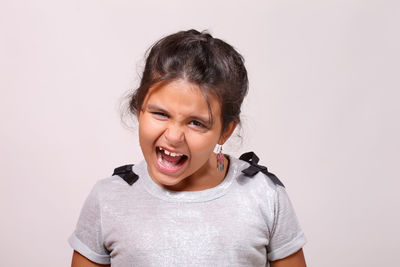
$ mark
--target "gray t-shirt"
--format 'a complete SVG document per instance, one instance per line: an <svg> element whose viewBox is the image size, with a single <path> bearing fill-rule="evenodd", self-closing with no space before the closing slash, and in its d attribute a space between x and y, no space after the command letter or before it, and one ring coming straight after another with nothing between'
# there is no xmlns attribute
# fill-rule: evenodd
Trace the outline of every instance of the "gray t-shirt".
<svg viewBox="0 0 400 267"><path fill-rule="evenodd" d="M276 185L266 176L260 172L253 177L244 176L241 171L250 165L246 162L230 157L230 164L228 172L223 182L214 188L198 191L175 192L164 189L154 182L148 174L146 162L133 166L132 170L139 175L139 179L131 187L117 175L99 181L89 195L83 207L75 231L68 240L72 248L93 262L123 267L132 266L231 266L257 266L264 267L271 261L287 257L302 248L306 241L286 192L282 186Z"/></svg>

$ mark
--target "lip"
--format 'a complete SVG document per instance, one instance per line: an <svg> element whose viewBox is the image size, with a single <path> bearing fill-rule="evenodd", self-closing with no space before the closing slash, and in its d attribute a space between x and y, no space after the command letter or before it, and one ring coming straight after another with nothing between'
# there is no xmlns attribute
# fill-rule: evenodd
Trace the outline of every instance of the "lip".
<svg viewBox="0 0 400 267"><path fill-rule="evenodd" d="M162 146L156 146L155 150L154 151L154 160L158 170L162 173L167 174L174 174L176 175L181 173L188 163L189 159L189 158L186 154L179 151ZM163 165L158 161L157 152L158 147L170 151L170 152L184 154L187 158L183 164L175 168L168 168Z"/></svg>

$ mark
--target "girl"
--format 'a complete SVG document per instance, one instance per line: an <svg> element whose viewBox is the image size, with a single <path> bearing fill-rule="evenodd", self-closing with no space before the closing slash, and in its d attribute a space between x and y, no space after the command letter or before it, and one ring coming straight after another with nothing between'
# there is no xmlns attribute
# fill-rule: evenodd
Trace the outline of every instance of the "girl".
<svg viewBox="0 0 400 267"><path fill-rule="evenodd" d="M94 187L84 204L76 229L69 239L70 244L74 250L72 266L231 266L306 266L302 250L305 239L282 183L264 167L257 164L258 158L250 152L237 159L221 152L222 147L240 121L240 108L248 87L247 73L241 55L230 45L205 33L189 29L163 38L154 45L148 54L140 86L130 98L130 110L138 119L140 144L144 159L141 163L117 168L113 176L99 181ZM213 152L217 145L218 153Z"/></svg>

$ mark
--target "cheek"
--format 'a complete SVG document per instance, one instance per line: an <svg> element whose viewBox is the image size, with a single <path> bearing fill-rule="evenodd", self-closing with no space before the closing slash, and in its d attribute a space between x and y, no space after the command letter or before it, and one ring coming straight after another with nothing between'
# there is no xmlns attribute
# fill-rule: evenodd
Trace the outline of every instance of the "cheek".
<svg viewBox="0 0 400 267"><path fill-rule="evenodd" d="M162 124L154 122L154 120L152 120L146 116L144 115L139 121L139 138L141 145L149 145L155 142L157 138L162 135L164 126L163 128Z"/></svg>
<svg viewBox="0 0 400 267"><path fill-rule="evenodd" d="M186 135L186 140L191 151L197 155L205 156L209 157L211 152L213 151L217 142L216 137L213 135L200 135L192 133L190 133Z"/></svg>

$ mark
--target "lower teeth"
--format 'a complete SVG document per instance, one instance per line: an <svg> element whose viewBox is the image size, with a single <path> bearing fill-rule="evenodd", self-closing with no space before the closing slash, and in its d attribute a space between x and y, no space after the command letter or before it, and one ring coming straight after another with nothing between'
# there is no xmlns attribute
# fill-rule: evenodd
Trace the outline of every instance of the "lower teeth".
<svg viewBox="0 0 400 267"><path fill-rule="evenodd" d="M162 157L160 152L157 153L159 163L163 162L162 161Z"/></svg>

